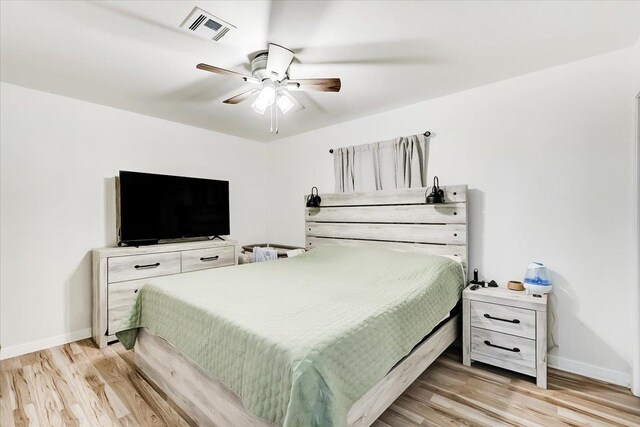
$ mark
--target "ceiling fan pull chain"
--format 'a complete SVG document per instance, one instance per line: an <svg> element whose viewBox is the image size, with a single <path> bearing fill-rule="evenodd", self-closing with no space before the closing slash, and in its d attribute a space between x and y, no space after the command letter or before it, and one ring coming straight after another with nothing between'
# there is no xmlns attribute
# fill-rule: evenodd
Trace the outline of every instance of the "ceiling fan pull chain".
<svg viewBox="0 0 640 427"><path fill-rule="evenodd" d="M279 133L278 122L278 108L271 107L275 110L275 134L277 134Z"/></svg>
<svg viewBox="0 0 640 427"><path fill-rule="evenodd" d="M273 104L270 108L270 132L273 133Z"/></svg>

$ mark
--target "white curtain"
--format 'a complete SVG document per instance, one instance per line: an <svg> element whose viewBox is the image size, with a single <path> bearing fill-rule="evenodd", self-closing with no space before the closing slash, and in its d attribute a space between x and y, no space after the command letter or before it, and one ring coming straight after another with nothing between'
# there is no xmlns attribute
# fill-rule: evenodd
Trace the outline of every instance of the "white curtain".
<svg viewBox="0 0 640 427"><path fill-rule="evenodd" d="M339 148L334 151L335 192L369 191L427 186L428 138L421 134L405 137L401 137L391 140L356 146Z"/></svg>

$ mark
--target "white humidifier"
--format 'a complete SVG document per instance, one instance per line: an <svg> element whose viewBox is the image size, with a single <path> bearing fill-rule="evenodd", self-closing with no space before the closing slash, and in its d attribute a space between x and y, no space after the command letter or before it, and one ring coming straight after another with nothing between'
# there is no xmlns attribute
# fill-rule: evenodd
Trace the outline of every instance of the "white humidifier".
<svg viewBox="0 0 640 427"><path fill-rule="evenodd" d="M524 286L528 293L536 295L543 295L549 293L552 288L551 275L549 270L540 262L532 262L528 267L528 268L523 281Z"/></svg>

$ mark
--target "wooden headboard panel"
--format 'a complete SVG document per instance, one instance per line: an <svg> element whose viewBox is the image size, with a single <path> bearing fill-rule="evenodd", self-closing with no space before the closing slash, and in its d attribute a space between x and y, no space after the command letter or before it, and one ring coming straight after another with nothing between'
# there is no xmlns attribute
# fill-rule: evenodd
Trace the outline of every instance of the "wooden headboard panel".
<svg viewBox="0 0 640 427"><path fill-rule="evenodd" d="M321 208L305 208L305 221L306 247L310 249L324 245L346 245L353 246L374 244L381 245L397 250L443 255L453 255L461 258L466 270L468 266L467 235L467 185L441 186L445 192L445 204L425 205L425 188L418 188L369 192L321 194Z"/></svg>

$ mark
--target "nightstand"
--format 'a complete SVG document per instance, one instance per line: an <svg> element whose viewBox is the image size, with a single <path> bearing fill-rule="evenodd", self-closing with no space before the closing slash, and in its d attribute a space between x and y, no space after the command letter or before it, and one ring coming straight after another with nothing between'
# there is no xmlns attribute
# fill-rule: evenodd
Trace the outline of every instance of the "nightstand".
<svg viewBox="0 0 640 427"><path fill-rule="evenodd" d="M477 361L536 377L536 384L540 387L547 389L547 295L537 297L522 291L513 291L506 288L479 288L473 291L468 286L463 292L463 363L469 367L472 361Z"/></svg>

